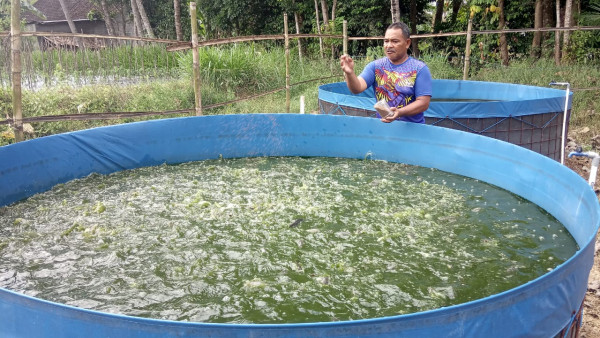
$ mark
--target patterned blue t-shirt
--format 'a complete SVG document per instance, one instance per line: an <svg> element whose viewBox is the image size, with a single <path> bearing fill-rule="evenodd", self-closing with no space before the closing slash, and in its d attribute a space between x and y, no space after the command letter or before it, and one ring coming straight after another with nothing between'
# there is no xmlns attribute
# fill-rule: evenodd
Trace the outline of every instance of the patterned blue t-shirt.
<svg viewBox="0 0 600 338"><path fill-rule="evenodd" d="M426 63L410 57L403 63L399 65L392 64L388 58L386 57L371 62L365 68L360 75L365 81L368 87L374 86L375 95L377 101L385 99L391 107L401 108L411 103L419 96L432 96L432 78ZM403 116L399 120L418 123L424 123L424 114L420 113L412 116Z"/></svg>

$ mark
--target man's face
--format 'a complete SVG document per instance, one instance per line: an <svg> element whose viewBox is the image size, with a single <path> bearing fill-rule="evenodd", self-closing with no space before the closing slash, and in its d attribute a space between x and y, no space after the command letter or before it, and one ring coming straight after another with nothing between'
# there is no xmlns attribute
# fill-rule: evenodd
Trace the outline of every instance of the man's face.
<svg viewBox="0 0 600 338"><path fill-rule="evenodd" d="M393 64L399 64L403 62L408 58L407 51L410 45L410 39L406 39L403 34L401 29L388 29L385 34L384 39L384 50L386 55Z"/></svg>

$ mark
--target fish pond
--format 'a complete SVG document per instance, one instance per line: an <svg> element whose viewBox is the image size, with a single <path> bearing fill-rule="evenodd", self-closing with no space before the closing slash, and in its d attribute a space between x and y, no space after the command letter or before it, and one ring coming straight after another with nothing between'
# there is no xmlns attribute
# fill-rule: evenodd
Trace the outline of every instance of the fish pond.
<svg viewBox="0 0 600 338"><path fill-rule="evenodd" d="M105 312L169 320L223 323L293 323L347 320L380 317L424 311L482 298L519 286L546 273L572 256L579 247L565 228L545 210L516 195L487 183L434 169L380 161L331 158L257 158L221 159L127 170L107 175L92 174L0 209L0 286L42 299Z"/></svg>

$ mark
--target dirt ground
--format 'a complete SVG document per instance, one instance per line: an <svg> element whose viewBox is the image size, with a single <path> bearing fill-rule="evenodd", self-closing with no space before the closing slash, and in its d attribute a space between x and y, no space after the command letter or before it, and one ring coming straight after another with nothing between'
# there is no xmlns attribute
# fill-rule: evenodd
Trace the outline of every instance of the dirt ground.
<svg viewBox="0 0 600 338"><path fill-rule="evenodd" d="M584 299L583 322L580 332L580 338L595 338L600 337L600 245L600 241L597 237L594 263L588 281L588 287L585 300ZM565 159L565 165L580 175L587 181L590 173L591 159L582 157L573 157ZM586 144L590 144L595 148L594 151L600 154L599 145L600 135L593 137L586 132L582 133L575 133L574 139L571 139L567 147L567 154L575 148L576 140L582 140ZM600 175L599 175L594 188L597 194L600 192Z"/></svg>

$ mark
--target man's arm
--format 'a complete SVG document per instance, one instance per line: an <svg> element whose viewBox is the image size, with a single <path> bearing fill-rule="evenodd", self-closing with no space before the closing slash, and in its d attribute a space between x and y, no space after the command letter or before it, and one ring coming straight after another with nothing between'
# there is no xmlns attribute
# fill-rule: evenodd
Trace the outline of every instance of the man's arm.
<svg viewBox="0 0 600 338"><path fill-rule="evenodd" d="M429 96L420 96L415 99L415 101L401 108L392 107L391 109L394 114L392 116L388 117L382 119L383 122L393 122L394 120L403 116L410 116L418 114L428 109L431 97Z"/></svg>
<svg viewBox="0 0 600 338"><path fill-rule="evenodd" d="M340 64L341 68L344 73L345 80L349 89L353 94L357 94L363 92L367 87L366 81L361 77L357 76L354 71L354 61L350 56L346 55L342 55L340 58Z"/></svg>
<svg viewBox="0 0 600 338"><path fill-rule="evenodd" d="M432 91L432 78L429 70L427 66L425 66L418 71L417 76L415 80L414 87L416 99L412 102L401 108L390 108L394 114L388 118L382 119L382 121L388 123L394 121L394 120L403 116L412 116L423 112L428 109L430 103Z"/></svg>

